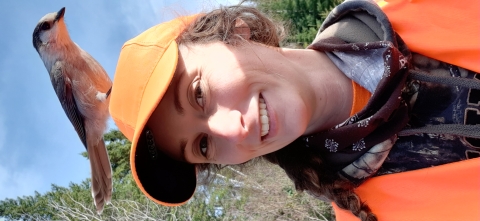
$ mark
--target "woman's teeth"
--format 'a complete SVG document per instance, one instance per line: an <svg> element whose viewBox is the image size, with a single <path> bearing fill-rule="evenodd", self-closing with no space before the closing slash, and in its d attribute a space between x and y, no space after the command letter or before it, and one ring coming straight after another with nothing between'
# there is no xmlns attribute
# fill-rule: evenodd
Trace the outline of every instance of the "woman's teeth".
<svg viewBox="0 0 480 221"><path fill-rule="evenodd" d="M259 98L259 106L260 120L262 125L261 130L261 137L262 137L268 134L269 130L269 120L266 108L266 106L265 102L263 98Z"/></svg>

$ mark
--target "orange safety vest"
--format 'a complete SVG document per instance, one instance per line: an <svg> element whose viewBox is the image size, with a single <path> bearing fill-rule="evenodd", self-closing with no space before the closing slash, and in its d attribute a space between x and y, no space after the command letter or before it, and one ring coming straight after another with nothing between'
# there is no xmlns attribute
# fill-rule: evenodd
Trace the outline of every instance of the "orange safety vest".
<svg viewBox="0 0 480 221"><path fill-rule="evenodd" d="M450 221L454 220L469 221L480 221L480 158L476 158L429 168L375 177L368 180L354 191L368 204L380 221ZM411 51L480 73L480 0L464 0L460 1L448 0L378 0L377 2L388 17L395 31L399 33ZM359 221L351 212L339 208L334 204L335 213L337 221Z"/></svg>

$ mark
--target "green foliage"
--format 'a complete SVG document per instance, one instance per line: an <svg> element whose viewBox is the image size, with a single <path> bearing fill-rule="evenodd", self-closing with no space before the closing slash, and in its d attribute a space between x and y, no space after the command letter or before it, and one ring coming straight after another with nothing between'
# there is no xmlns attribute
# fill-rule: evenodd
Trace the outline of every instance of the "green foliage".
<svg viewBox="0 0 480 221"><path fill-rule="evenodd" d="M342 0L248 0L256 5L256 7L265 13L283 22L287 28L288 34L284 45L303 48L309 45L314 39L323 21L328 14L334 7L342 2Z"/></svg>

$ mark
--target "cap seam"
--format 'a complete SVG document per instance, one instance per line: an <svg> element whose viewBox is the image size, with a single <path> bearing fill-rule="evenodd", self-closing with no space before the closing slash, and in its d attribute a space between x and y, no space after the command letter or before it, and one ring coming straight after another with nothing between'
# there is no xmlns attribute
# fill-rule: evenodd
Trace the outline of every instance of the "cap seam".
<svg viewBox="0 0 480 221"><path fill-rule="evenodd" d="M129 46L136 46L151 47L166 48L168 47L157 45L159 44L145 44L136 42L132 42L134 43L126 44L121 48L123 49Z"/></svg>
<svg viewBox="0 0 480 221"><path fill-rule="evenodd" d="M145 82L144 86L145 86L143 91L142 94L142 103L145 93L146 90L145 89L151 79L152 74L153 76L154 69L155 71L157 67L159 63L159 62L163 57L165 53L166 49L167 50L171 43L171 41L169 41L167 45L167 47L163 47L164 51L161 56L159 56L155 63L155 64L150 71L150 74L147 81ZM154 110L152 112L152 109L149 113L148 119L151 117L152 114ZM152 46L160 48L158 45L152 45ZM138 116L137 114L137 119L136 124L138 124ZM138 105L138 110L140 109L141 103L139 107ZM144 124L142 129L142 131L145 126ZM145 123L146 125L148 122L148 120ZM158 102L157 105L158 107ZM156 107L155 108L156 110Z"/></svg>

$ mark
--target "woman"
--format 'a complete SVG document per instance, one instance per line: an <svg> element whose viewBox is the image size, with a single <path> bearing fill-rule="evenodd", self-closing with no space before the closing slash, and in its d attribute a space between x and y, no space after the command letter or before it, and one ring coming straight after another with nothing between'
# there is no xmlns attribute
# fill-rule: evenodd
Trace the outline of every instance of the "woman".
<svg viewBox="0 0 480 221"><path fill-rule="evenodd" d="M211 164L239 164L256 157L262 157L282 167L298 188L322 199L332 201L341 208L349 210L363 220L376 220L375 212L380 219L392 220L396 219L405 220L406 216L398 218L382 211L385 203L395 204L396 197L383 197L366 203L373 206L373 213L354 191L355 187L374 175L391 174L377 178L390 177L467 159L476 154L475 143L480 136L478 126L466 126L457 119L437 120L453 103L469 97L473 88L479 88L474 73L461 68L449 66L432 59L412 53L392 27L387 17L374 2L367 1L347 1L335 9L326 20L313 44L306 49L299 50L279 48L278 30L273 23L254 9L239 7L216 10L204 15L184 17L153 27L125 44L121 53L112 89L110 111L118 127L132 142L131 162L133 175L139 187L149 198L162 205L172 206L184 204L195 191L197 170L207 169ZM432 137L432 133L453 135L450 144L441 146L440 151L423 154L420 148L436 147L446 139L442 136ZM478 193L471 190L475 195L468 199L467 216L471 219ZM444 80L445 67L459 74L461 81ZM361 193L362 200L381 191L373 187ZM411 216L424 218L424 214L402 210ZM431 105L422 105L432 98L432 94L439 95ZM431 81L454 85L457 90L436 84ZM467 120L468 111L460 116ZM367 186L374 177L359 187ZM472 164L478 168L478 159ZM404 146L414 147L405 151ZM438 124L451 126L429 126ZM426 143L423 147L418 140ZM469 110L472 105L462 109Z"/></svg>

